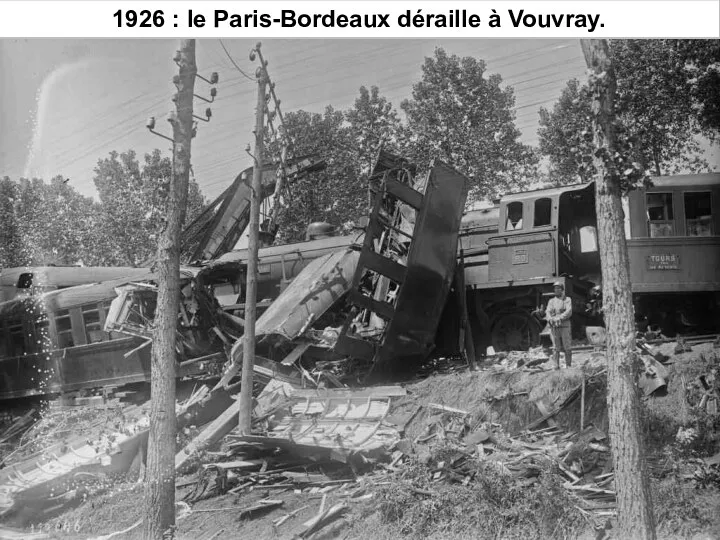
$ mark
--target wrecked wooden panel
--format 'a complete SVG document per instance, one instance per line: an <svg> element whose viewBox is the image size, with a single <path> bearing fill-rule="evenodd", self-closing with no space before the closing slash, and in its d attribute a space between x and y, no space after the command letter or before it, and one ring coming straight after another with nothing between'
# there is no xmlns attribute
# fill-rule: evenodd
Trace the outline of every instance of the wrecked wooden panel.
<svg viewBox="0 0 720 540"><path fill-rule="evenodd" d="M247 227L249 220L253 166L243 171L235 180L232 185L183 231L182 240L182 256L185 261L211 260L232 250ZM323 169L326 165L324 161L313 156L304 156L290 162L287 167L287 180L292 181L309 173ZM267 163L262 167L260 200L263 200L273 194L276 186L278 165L273 163Z"/></svg>
<svg viewBox="0 0 720 540"><path fill-rule="evenodd" d="M312 261L267 310L258 322L256 329L256 335L278 334L288 340L295 339L348 291L359 257L358 251L350 249L329 254Z"/></svg>
<svg viewBox="0 0 720 540"><path fill-rule="evenodd" d="M392 362L401 362L400 357L414 356L412 348L417 344L420 354L424 358L432 348L440 317L448 294L456 263L457 243L460 222L467 194L466 178L440 161L432 169L427 184L422 207L418 214L407 263L407 276L399 292L394 317L389 326L386 338L375 364L376 369L382 370ZM405 351L409 344L413 345L407 355Z"/></svg>
<svg viewBox="0 0 720 540"><path fill-rule="evenodd" d="M382 172L382 182L376 192L373 209L349 299L356 306L346 321L335 347L335 352L373 361L373 372L390 374L410 369L429 354L433 347L437 329L454 274L459 227L467 192L465 177L439 161L434 164L424 184L414 182L409 168L398 159L382 152L374 173Z"/></svg>
<svg viewBox="0 0 720 540"><path fill-rule="evenodd" d="M266 433L233 437L235 441L270 447L277 447L294 454L314 455L345 462L355 453L368 454L383 453L400 439L398 430L384 421L390 410L393 397L404 395L406 391L399 387L381 387L353 390L347 389L310 391L285 386L282 393L285 403L268 421L269 427Z"/></svg>
<svg viewBox="0 0 720 540"><path fill-rule="evenodd" d="M358 250L345 249L319 257L306 266L301 272L260 317L256 325L256 336L258 340L267 336L274 335L284 340L291 341L299 337L349 290L359 256ZM219 385L225 385L239 370L242 363L243 339L241 338L233 345L231 353L231 365Z"/></svg>

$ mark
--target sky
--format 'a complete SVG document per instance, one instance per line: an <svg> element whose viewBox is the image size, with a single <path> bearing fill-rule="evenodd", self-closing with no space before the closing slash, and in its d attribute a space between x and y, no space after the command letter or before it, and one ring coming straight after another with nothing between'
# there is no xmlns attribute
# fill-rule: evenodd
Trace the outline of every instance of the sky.
<svg viewBox="0 0 720 540"><path fill-rule="evenodd" d="M172 59L179 44L177 40L4 40L0 40L0 176L45 178L62 175L83 195L96 196L92 180L95 163L112 151L135 150L140 157L158 147L169 156L169 143L146 130L146 118L156 116L158 131L170 135L170 126L166 121L175 89L171 80L178 70ZM516 126L522 131L522 142L537 146L538 107L552 107L569 78L585 79L585 66L578 40L451 40L325 40L306 39L300 40L265 40L261 47L284 114L299 109L321 113L328 104L339 110L352 107L361 85L374 86L399 109L400 101L411 96L412 84L420 80L422 61L438 47L458 56L473 56L487 61L488 73L500 73L505 84L514 86L516 98ZM213 70L219 73L218 95L212 106L212 121L200 123L191 149L194 176L206 197L215 199L251 161L244 149L253 139L256 85L235 69L218 40L197 40L198 72L208 78ZM247 57L256 40L226 40L222 41L239 67L252 75L256 66ZM209 97L209 86L198 79L195 93ZM196 115L208 105L195 99Z"/></svg>
<svg viewBox="0 0 720 540"><path fill-rule="evenodd" d="M170 125L165 121L172 106L172 77L178 70L172 59L179 44L177 40L37 40L0 40L0 174L13 178L38 176L47 180L58 174L70 179L70 184L85 195L94 196L93 170L98 160L114 150L121 152L133 148L140 156L157 148L168 153L170 143L146 131L145 119L155 115L159 132L170 134ZM328 104L340 110L352 107L361 86L379 86L381 93L398 108L401 100L411 96L412 84L420 79L422 61L439 46L458 56L474 56L486 61L490 73L499 73L516 91L517 122L524 143L537 144L537 108L552 105L569 78L586 76L578 40L303 40L265 40L261 46L284 113L300 109L320 113ZM221 193L240 171L252 164L244 149L252 141L256 86L233 67L218 40L197 40L198 72L209 78L211 71L218 71L220 80L211 123L200 122L192 150L193 172L205 195L212 199ZM239 66L252 76L255 67L248 56L255 40L226 40L222 41ZM195 93L209 97L209 87L198 79ZM204 111L206 104L196 98L196 111Z"/></svg>

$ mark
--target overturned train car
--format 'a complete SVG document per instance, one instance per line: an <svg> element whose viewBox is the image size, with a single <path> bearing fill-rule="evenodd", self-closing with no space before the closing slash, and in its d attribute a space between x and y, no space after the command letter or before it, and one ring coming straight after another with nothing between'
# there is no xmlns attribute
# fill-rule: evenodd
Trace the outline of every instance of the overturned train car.
<svg viewBox="0 0 720 540"><path fill-rule="evenodd" d="M373 205L362 242L326 255L311 262L257 321L259 371L269 370L274 377L291 376L295 365L301 357L311 364L332 364L337 361L349 361L358 367L356 374L363 381L401 377L412 372L433 350L437 331L455 273L457 239L467 191L467 178L441 162L434 163L426 177L417 181L413 167L400 158L382 152L371 178ZM243 343L241 338L232 348L230 364L220 384L228 384L239 371L242 363ZM322 374L338 385L343 381L334 380L330 369ZM305 377L312 377L300 364L299 372Z"/></svg>
<svg viewBox="0 0 720 540"><path fill-rule="evenodd" d="M0 304L0 400L77 390L83 388L125 384L147 380L150 372L149 348L140 347L144 340L123 334L104 332L104 325L111 301L115 296L113 281L67 288L32 296L20 297Z"/></svg>

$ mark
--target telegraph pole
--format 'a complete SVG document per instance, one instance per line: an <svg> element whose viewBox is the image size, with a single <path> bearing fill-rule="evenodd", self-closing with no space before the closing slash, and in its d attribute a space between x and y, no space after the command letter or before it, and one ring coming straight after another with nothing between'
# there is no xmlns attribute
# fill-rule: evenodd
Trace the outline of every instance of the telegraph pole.
<svg viewBox="0 0 720 540"><path fill-rule="evenodd" d="M265 115L267 78L265 63L263 61L256 71L256 77L258 86L257 95L255 135L253 175L252 179L248 247L247 274L245 304L245 322L243 338L243 359L239 414L239 429L242 434L250 434L251 428L253 377L255 350L256 301L257 285L257 269L259 242L259 227L261 184L263 164L264 144L264 121ZM260 42L251 53L251 61L255 56L255 52L260 50Z"/></svg>
<svg viewBox="0 0 720 540"><path fill-rule="evenodd" d="M150 427L145 489L145 505L143 539L157 540L174 537L175 513L175 446L176 442L175 385L176 343L177 319L180 290L179 252L180 235L186 212L193 128L193 97L196 73L195 40L183 40L175 59L179 67L178 76L174 79L177 89L176 99L176 117L170 119L173 131L173 167L167 201L167 217L158 242L158 290L151 360L151 390ZM147 126L152 131L154 127L154 118Z"/></svg>

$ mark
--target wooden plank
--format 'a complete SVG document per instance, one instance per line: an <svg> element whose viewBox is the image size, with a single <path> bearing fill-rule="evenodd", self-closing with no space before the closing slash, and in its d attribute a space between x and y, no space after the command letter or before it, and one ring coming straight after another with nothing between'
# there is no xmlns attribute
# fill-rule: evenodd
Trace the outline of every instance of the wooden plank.
<svg viewBox="0 0 720 540"><path fill-rule="evenodd" d="M237 461L220 462L212 463L203 465L203 468L208 469L215 468L221 470L241 469L258 467L262 465L263 460L235 460Z"/></svg>
<svg viewBox="0 0 720 540"><path fill-rule="evenodd" d="M464 410L459 409L433 403L429 403L427 406L432 409L457 414L464 416L468 416L471 414Z"/></svg>
<svg viewBox="0 0 720 540"><path fill-rule="evenodd" d="M200 449L217 441L236 427L238 423L239 408L239 403L236 399L224 412L213 421L205 427L201 433L183 449L176 454L175 461L175 469L178 470L189 460L192 455Z"/></svg>
<svg viewBox="0 0 720 540"><path fill-rule="evenodd" d="M240 303L236 304L224 305L220 308L225 311L244 310L246 303ZM266 300L257 302L256 307L259 308L268 307L272 304L272 300Z"/></svg>
<svg viewBox="0 0 720 540"><path fill-rule="evenodd" d="M417 210L421 208L423 200L423 196L421 193L407 185L399 182L389 177L386 181L386 191Z"/></svg>
<svg viewBox="0 0 720 540"><path fill-rule="evenodd" d="M305 342L297 345L281 362L283 365L290 366L294 364L311 345L311 342Z"/></svg>
<svg viewBox="0 0 720 540"><path fill-rule="evenodd" d="M553 418L549 416L550 412L550 403L548 398L545 396L534 401L537 408L544 417L548 416L547 422L550 427L557 427L557 422Z"/></svg>
<svg viewBox="0 0 720 540"><path fill-rule="evenodd" d="M375 313L379 316L387 320L391 320L393 318L395 311L392 305L386 302L373 299L363 294L356 290L352 290L350 293L350 301L357 306L368 309Z"/></svg>
<svg viewBox="0 0 720 540"><path fill-rule="evenodd" d="M405 279L407 268L391 259L372 251L364 251L361 256L358 266L364 268L377 272L377 273L387 277L400 285Z"/></svg>
<svg viewBox="0 0 720 540"><path fill-rule="evenodd" d="M369 387L358 389L345 388L335 389L320 389L292 388L292 398L318 398L322 399L329 398L374 398L401 397L407 395L405 388L395 385L390 386L381 386Z"/></svg>

